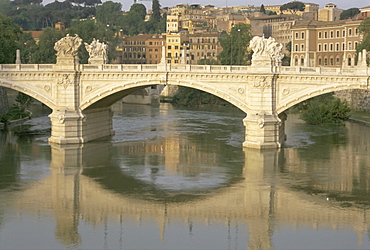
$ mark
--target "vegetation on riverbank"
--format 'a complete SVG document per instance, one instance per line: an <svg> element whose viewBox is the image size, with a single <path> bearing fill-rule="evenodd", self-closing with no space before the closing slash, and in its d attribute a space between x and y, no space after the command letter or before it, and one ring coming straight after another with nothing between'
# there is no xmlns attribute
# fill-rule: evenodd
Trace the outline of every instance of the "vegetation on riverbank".
<svg viewBox="0 0 370 250"><path fill-rule="evenodd" d="M349 120L351 110L349 105L347 101L342 101L338 98L334 98L333 93L318 96L307 100L295 106L289 111L301 113L301 119L307 123L312 125L329 124L340 124L344 121Z"/></svg>
<svg viewBox="0 0 370 250"><path fill-rule="evenodd" d="M7 125L12 121L22 119L30 118L31 116L31 112L27 111L27 107L28 107L32 104L34 100L26 94L19 92L15 100L16 103L11 107L9 109L7 113L3 115L0 116L0 123L5 123L3 124Z"/></svg>

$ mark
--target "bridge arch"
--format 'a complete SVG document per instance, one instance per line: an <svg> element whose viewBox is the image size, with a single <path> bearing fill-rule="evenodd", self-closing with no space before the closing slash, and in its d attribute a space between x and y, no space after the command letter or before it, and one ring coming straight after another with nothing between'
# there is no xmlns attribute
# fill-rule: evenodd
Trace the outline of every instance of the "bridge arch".
<svg viewBox="0 0 370 250"><path fill-rule="evenodd" d="M362 89L363 88L353 86L349 86L340 88L334 86L328 88L316 90L304 93L298 97L290 100L286 103L285 103L281 106L277 107L277 114L280 114L287 110L295 105L305 101L311 98L329 93L342 90Z"/></svg>
<svg viewBox="0 0 370 250"><path fill-rule="evenodd" d="M119 100L128 95L138 90L142 89L156 85L167 85L182 86L200 90L218 97L228 102L241 110L247 114L250 110L249 106L236 98L233 94L218 88L217 88L211 84L207 84L200 82L196 82L184 80L169 80L165 82L158 79L156 80L146 80L127 82L123 84L121 83L116 83L114 87L111 85L102 89L97 89L94 93L90 94L91 98L87 98L81 102L81 110L85 110L105 107L109 107Z"/></svg>
<svg viewBox="0 0 370 250"><path fill-rule="evenodd" d="M46 95L43 94L43 92L49 92L51 91L51 87L49 85L45 85L43 91L39 91L41 90L36 87L32 89L30 85L26 85L22 86L18 84L15 84L10 81L4 80L5 79L0 79L0 86L3 87L27 94L29 96L39 101L47 106L52 109L56 108L56 104Z"/></svg>

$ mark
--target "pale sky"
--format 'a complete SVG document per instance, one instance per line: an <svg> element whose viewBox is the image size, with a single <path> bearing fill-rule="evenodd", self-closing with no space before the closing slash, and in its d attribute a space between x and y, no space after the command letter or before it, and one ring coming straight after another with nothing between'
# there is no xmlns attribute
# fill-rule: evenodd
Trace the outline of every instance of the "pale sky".
<svg viewBox="0 0 370 250"><path fill-rule="evenodd" d="M259 6L262 4L267 5L279 5L293 1L294 0L285 0L287 1L279 0L226 0L173 0L159 0L162 7L173 7L179 4L199 4L203 6L209 4L217 6L215 7L236 6L244 6L249 4ZM343 9L344 10L355 7L360 8L365 7L370 5L370 0L313 0L311 1L303 1L301 2L315 3L320 5L320 8L329 3L333 3L337 5L339 9ZM129 10L130 6L133 4L134 0L111 0L114 2L118 2L122 3L124 10ZM151 0L137 0L137 2L145 5L147 9L151 9Z"/></svg>

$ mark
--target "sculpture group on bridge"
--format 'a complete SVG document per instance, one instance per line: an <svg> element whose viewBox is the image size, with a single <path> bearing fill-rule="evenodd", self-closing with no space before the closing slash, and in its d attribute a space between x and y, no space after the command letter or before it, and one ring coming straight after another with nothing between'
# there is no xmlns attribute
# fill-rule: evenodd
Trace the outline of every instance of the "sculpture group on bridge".
<svg viewBox="0 0 370 250"><path fill-rule="evenodd" d="M93 40L90 45L88 43L84 43L85 45L85 47L89 54L89 64L99 63L106 64L107 62L107 51L108 45L103 42L100 42L100 41L93 38Z"/></svg>
<svg viewBox="0 0 370 250"><path fill-rule="evenodd" d="M274 66L281 66L283 56L285 55L282 53L283 45L280 43L276 42L274 38L270 37L267 40L263 35L262 37L256 36L250 41L250 43L249 47L253 50L252 63L253 66L253 61L266 61L266 63L270 63Z"/></svg>
<svg viewBox="0 0 370 250"><path fill-rule="evenodd" d="M78 49L82 43L82 40L76 33L74 37L73 37L68 34L63 38L56 42L54 48L57 52L57 57L61 57L76 56L77 54Z"/></svg>
<svg viewBox="0 0 370 250"><path fill-rule="evenodd" d="M72 58L76 57L78 53L78 49L82 44L82 40L77 34L73 37L68 34L63 38L56 42L54 48L57 52L56 54L58 59L61 58L67 58L72 57ZM89 54L89 64L107 64L107 51L108 45L99 41L94 38L90 45L88 43L84 43L85 47Z"/></svg>

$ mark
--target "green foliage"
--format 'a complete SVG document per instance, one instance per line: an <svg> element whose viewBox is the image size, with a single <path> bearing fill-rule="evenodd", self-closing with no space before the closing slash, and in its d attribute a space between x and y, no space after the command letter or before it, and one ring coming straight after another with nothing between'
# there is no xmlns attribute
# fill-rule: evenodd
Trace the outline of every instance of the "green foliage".
<svg viewBox="0 0 370 250"><path fill-rule="evenodd" d="M252 37L250 33L250 25L245 24L241 23L235 25L231 30L229 34L224 34L219 40L221 45L223 49L221 53L217 56L219 61L223 65L246 65L250 59L251 55L247 49L249 42Z"/></svg>
<svg viewBox="0 0 370 250"><path fill-rule="evenodd" d="M96 18L99 23L103 25L107 25L114 26L119 24L120 17L121 17L123 13L122 10L122 4L120 3L110 1L106 1L101 5L97 7L96 12Z"/></svg>
<svg viewBox="0 0 370 250"><path fill-rule="evenodd" d="M337 124L341 123L349 118L349 113L351 110L347 101L342 101L338 98L334 98L332 94L327 94L318 97L312 98L306 101L300 105L300 108L303 113L302 113L301 117L306 123L314 125L325 124Z"/></svg>
<svg viewBox="0 0 370 250"><path fill-rule="evenodd" d="M29 64L34 63L33 57L34 59L34 53L36 53L38 46L33 38L32 39L31 33L27 33L25 32L21 34L19 38L19 43L21 55L21 62L27 64Z"/></svg>
<svg viewBox="0 0 370 250"><path fill-rule="evenodd" d="M17 25L12 23L10 18L7 17L0 14L0 63L14 63L15 61L16 50L20 48L18 42L20 34L22 33L20 27Z"/></svg>
<svg viewBox="0 0 370 250"><path fill-rule="evenodd" d="M158 22L160 22L161 18L160 7L161 7L158 0L152 0L152 11L151 20Z"/></svg>
<svg viewBox="0 0 370 250"><path fill-rule="evenodd" d="M297 11L304 11L305 7L305 4L302 2L296 1L292 1L294 2L291 2L284 4L280 7L280 11L288 10L292 14L296 14Z"/></svg>
<svg viewBox="0 0 370 250"><path fill-rule="evenodd" d="M28 118L30 117L30 113L26 111L26 108L33 103L34 99L24 93L18 92L18 94L15 100L16 102L8 111L6 114L0 116L0 122L6 124L8 124L10 121L19 119Z"/></svg>
<svg viewBox="0 0 370 250"><path fill-rule="evenodd" d="M266 12L265 8L263 4L261 4L260 11L262 13L266 14Z"/></svg>
<svg viewBox="0 0 370 250"><path fill-rule="evenodd" d="M360 12L361 11L357 8L349 8L351 9L344 10L340 15L340 20L343 20L350 19L359 14Z"/></svg>
<svg viewBox="0 0 370 250"><path fill-rule="evenodd" d="M215 96L205 92L195 89L179 86L178 92L177 92L172 101L175 104L187 106L200 106L204 105L221 106L225 106L229 105L229 103Z"/></svg>
<svg viewBox="0 0 370 250"><path fill-rule="evenodd" d="M34 63L38 63L51 64L56 63L56 52L54 48L55 43L63 37L64 37L64 33L59 30L48 27L49 28L45 28L43 33L41 34L37 51L34 53L34 57L32 58L33 62Z"/></svg>
<svg viewBox="0 0 370 250"><path fill-rule="evenodd" d="M219 61L214 58L208 58L204 59L200 59L198 64L201 65L219 65L220 63Z"/></svg>

